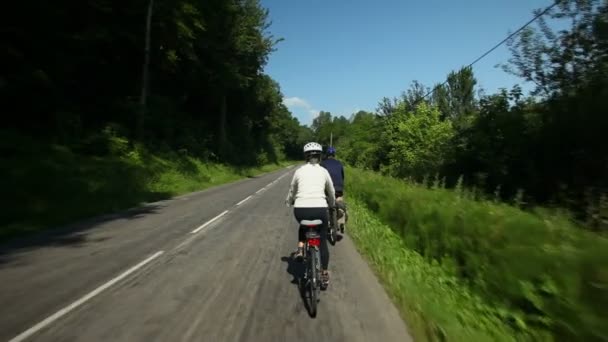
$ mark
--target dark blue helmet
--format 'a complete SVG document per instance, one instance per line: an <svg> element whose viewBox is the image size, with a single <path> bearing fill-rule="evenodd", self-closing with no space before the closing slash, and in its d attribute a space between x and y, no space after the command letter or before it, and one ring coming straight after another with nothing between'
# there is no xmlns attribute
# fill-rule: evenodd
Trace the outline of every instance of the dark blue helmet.
<svg viewBox="0 0 608 342"><path fill-rule="evenodd" d="M334 147L330 146L329 148L328 146L327 153L329 155L335 155L336 153L336 149Z"/></svg>

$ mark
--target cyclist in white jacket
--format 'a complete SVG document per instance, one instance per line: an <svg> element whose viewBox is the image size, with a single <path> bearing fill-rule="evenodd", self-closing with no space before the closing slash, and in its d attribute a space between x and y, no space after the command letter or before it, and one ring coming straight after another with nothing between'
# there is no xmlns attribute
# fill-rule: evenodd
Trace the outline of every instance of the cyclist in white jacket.
<svg viewBox="0 0 608 342"><path fill-rule="evenodd" d="M321 240L320 251L322 272L321 279L325 288L329 282L329 274L328 270L329 258L329 252L327 242L328 218L328 206L335 207L335 192L332 180L327 170L320 165L322 149L321 145L315 142L309 142L304 147L304 153L306 160L306 164L297 169L293 177L286 200L287 204L294 206L294 215L298 223L303 220L314 220L319 219L323 222L320 230ZM295 256L302 259L304 244L306 239L305 234L306 228L300 226L298 236L298 247Z"/></svg>

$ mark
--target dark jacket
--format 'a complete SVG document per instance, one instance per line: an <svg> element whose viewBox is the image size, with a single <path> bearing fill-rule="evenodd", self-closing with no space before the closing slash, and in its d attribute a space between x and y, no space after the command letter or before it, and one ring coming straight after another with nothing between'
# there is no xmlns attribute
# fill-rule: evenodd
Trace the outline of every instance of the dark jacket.
<svg viewBox="0 0 608 342"><path fill-rule="evenodd" d="M330 174L334 187L335 191L343 192L344 180L344 169L342 164L336 159L329 158L321 162L321 166L328 170L329 175Z"/></svg>

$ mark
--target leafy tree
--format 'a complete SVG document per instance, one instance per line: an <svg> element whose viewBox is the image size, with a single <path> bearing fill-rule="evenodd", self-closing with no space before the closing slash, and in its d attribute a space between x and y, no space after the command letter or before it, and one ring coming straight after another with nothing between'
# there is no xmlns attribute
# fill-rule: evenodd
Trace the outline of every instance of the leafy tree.
<svg viewBox="0 0 608 342"><path fill-rule="evenodd" d="M50 4L38 1L35 5L17 2L11 11L4 11L0 22L2 61L10 67L3 71L0 86L0 98L16 110L5 126L20 134L33 136L41 140L67 144L78 149L103 136L102 132L109 126L121 135L152 148L185 149L205 156L209 152L220 156L225 161L237 163L256 161L256 154L264 154L270 159L282 155L291 136L276 132L287 127L291 115L281 103L282 97L275 82L261 72L278 40L268 33L268 11L261 6L259 0L154 0L146 0L124 3L114 0L96 0L78 3L59 0ZM275 126L267 124L275 119L283 122ZM142 69L148 71L148 77L142 77ZM144 112L139 101L145 98Z"/></svg>
<svg viewBox="0 0 608 342"><path fill-rule="evenodd" d="M379 115L384 116L390 116L395 110L398 103L398 100L395 98L391 99L386 97L383 97L381 101L378 104L376 111Z"/></svg>
<svg viewBox="0 0 608 342"><path fill-rule="evenodd" d="M382 122L375 114L363 111L355 113L345 133L338 142L338 157L348 163L361 168L370 168L378 171L380 165L380 149L382 145L379 141L378 137L382 135Z"/></svg>
<svg viewBox="0 0 608 342"><path fill-rule="evenodd" d="M423 84L416 80L414 80L407 91L402 93L401 97L401 101L405 106L408 111L414 111L416 106L420 104L424 100L426 95L430 92L429 88L424 86Z"/></svg>
<svg viewBox="0 0 608 342"><path fill-rule="evenodd" d="M465 120L466 116L472 114L476 111L475 90L475 86L477 82L475 78L471 67L461 69L457 72L452 72L448 75L446 85L437 85L433 94L433 103L438 106L443 118L459 121Z"/></svg>
<svg viewBox="0 0 608 342"><path fill-rule="evenodd" d="M535 94L542 95L545 101L540 120L543 163L540 169L546 179L543 187L537 195L541 199L555 199L563 189L567 189L567 195L575 202L574 207L580 210L584 202L585 193L590 191L598 194L608 191L608 184L604 175L608 170L608 144L604 138L605 127L608 127L608 120L605 114L608 108L603 98L608 92L608 83L606 76L608 56L607 15L607 4L598 0L560 1L558 6L549 13L553 20L566 21L569 25L569 29L553 32L543 17L539 21L538 28L529 28L510 44L513 57L504 69L536 84Z"/></svg>
<svg viewBox="0 0 608 342"><path fill-rule="evenodd" d="M562 0L548 14L551 19L562 21L567 21L570 27L557 33L550 28L544 16L538 18L538 28L528 27L515 39L508 42L512 55L508 65L502 65L506 71L516 75L536 84L535 93L550 96L569 93L592 79L602 67L602 61L606 61L606 37L601 34L605 30L606 16L601 14L606 10L606 4L599 0Z"/></svg>
<svg viewBox="0 0 608 342"><path fill-rule="evenodd" d="M454 133L451 122L441 120L439 110L424 103L419 105L413 113L407 112L407 103L402 103L388 121L384 133L388 142L389 149L388 156L389 160L388 171L391 175L398 177L405 177L409 176L419 178L435 173L447 159L449 155L449 143Z"/></svg>
<svg viewBox="0 0 608 342"><path fill-rule="evenodd" d="M318 116L313 120L311 127L314 133L316 141L322 144L329 144L333 127L333 122L332 113L324 111L320 111Z"/></svg>

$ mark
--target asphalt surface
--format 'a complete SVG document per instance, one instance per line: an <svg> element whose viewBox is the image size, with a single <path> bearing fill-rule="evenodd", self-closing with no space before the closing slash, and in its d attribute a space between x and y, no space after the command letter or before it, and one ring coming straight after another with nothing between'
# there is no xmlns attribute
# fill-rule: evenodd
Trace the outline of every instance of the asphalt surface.
<svg viewBox="0 0 608 342"><path fill-rule="evenodd" d="M322 292L316 319L309 316L293 278L302 268L289 258L297 243L297 224L290 209L283 205L293 168L148 205L143 208L91 220L47 236L15 242L0 248L0 340L11 341L337 341L412 341L405 324L367 264L357 252L347 233L330 251L331 284L327 291Z"/></svg>

